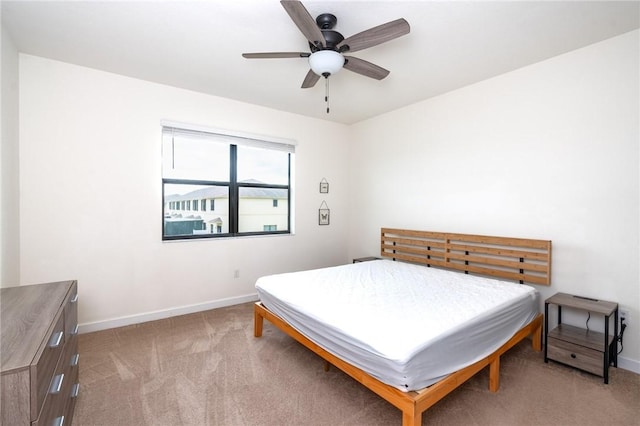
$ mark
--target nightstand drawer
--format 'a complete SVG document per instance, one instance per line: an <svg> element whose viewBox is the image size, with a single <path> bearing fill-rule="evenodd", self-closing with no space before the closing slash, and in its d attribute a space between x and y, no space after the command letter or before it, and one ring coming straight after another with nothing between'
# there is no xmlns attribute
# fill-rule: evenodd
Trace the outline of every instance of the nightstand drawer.
<svg viewBox="0 0 640 426"><path fill-rule="evenodd" d="M550 337L548 339L547 354L548 358L583 370L599 376L603 376L604 354L605 353Z"/></svg>

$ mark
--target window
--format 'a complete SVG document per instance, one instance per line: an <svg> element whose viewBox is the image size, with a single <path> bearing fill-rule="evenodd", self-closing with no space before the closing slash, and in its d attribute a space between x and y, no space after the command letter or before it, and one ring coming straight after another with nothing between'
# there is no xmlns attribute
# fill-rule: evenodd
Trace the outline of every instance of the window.
<svg viewBox="0 0 640 426"><path fill-rule="evenodd" d="M163 175L162 180L163 202L163 240L291 233L292 190L291 179L294 162L295 148L292 144L208 131L183 129L173 126L164 126L163 131Z"/></svg>

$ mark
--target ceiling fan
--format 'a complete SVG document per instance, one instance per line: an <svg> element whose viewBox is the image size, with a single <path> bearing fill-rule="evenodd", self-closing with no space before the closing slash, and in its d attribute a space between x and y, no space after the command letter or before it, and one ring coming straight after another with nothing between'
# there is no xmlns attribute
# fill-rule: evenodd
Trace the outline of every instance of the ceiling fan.
<svg viewBox="0 0 640 426"><path fill-rule="evenodd" d="M379 80L383 79L389 74L388 70L367 61L351 56L347 56L343 54L354 52L378 45L409 33L410 27L407 21L401 18L366 30L346 38L341 34L333 29L337 23L337 19L333 14L323 13L314 20L301 2L296 0L282 0L281 4L302 33L309 42L310 52L282 52L242 53L243 57L250 59L279 58L308 58L310 69L303 81L301 88L312 88L322 76L326 78L327 90L325 97L327 104L327 113L329 112L328 101L328 77L343 68L362 75Z"/></svg>

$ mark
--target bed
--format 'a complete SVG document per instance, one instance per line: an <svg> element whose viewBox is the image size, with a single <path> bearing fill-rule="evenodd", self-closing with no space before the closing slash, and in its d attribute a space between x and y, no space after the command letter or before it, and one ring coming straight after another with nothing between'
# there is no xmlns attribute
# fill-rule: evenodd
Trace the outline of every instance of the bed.
<svg viewBox="0 0 640 426"><path fill-rule="evenodd" d="M423 412L482 369L489 365L489 390L498 391L500 356L520 341L531 335L534 350L541 350L542 316L539 312L538 291L528 284L549 285L551 270L551 241L383 228L381 232L381 259L322 269L261 277L255 284L260 300L254 306L254 335L261 337L264 318L323 358L326 369L334 365L402 411L403 426L420 425Z"/></svg>

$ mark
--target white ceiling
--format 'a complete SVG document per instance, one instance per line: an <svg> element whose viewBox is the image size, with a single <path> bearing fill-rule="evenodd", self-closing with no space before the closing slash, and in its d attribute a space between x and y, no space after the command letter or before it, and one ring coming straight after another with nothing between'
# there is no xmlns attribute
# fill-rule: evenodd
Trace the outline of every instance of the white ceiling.
<svg viewBox="0 0 640 426"><path fill-rule="evenodd" d="M640 1L500 1L302 1L312 16L327 12L339 17L336 29L346 37L380 24L402 17L411 25L410 35L352 54L392 71L386 79L378 81L344 70L330 77L331 113L326 115L324 78L312 89L299 88L308 70L307 59L243 59L241 52L308 51L308 44L277 0L133 1L85 1L43 2L2 0L2 23L21 52L286 111L343 123L353 123L636 29L640 27Z"/></svg>

